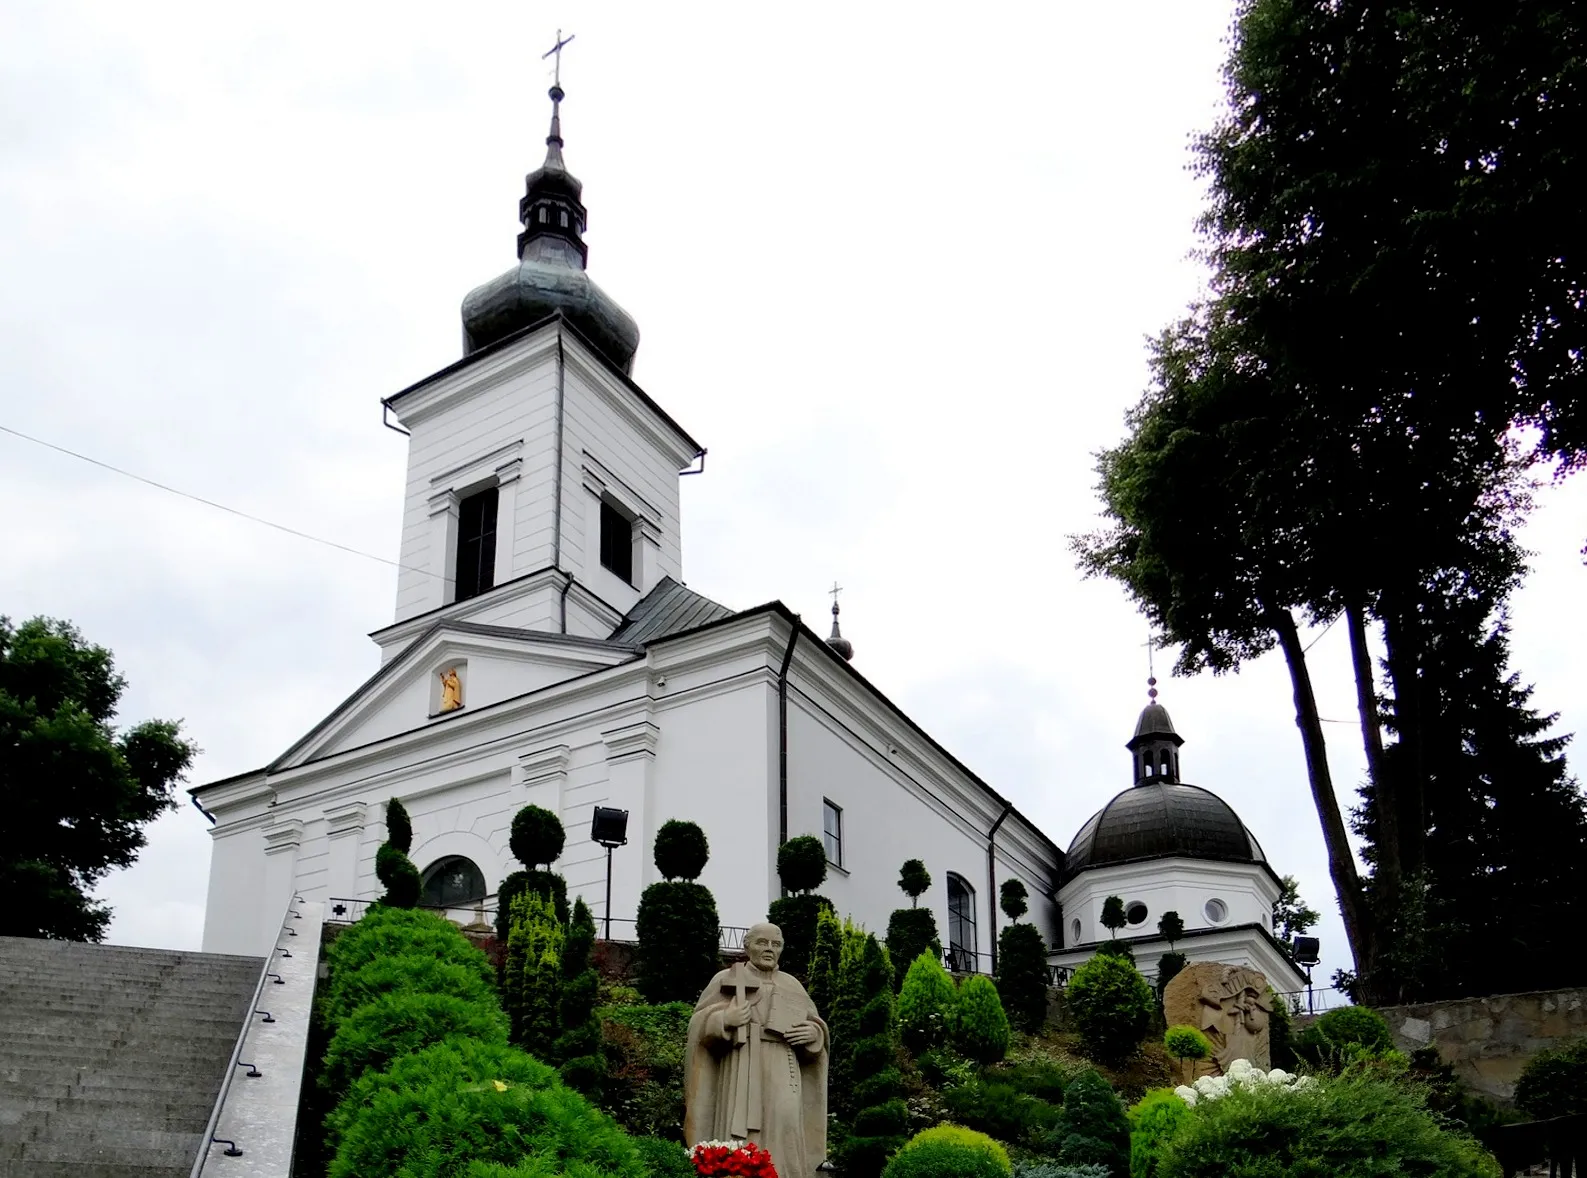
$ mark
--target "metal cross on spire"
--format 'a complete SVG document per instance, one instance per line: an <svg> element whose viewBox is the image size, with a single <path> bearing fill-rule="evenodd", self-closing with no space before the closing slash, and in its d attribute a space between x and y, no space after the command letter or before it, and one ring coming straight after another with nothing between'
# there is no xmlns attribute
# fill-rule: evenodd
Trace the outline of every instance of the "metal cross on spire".
<svg viewBox="0 0 1587 1178"><path fill-rule="evenodd" d="M571 34L567 38L562 38L562 31L558 28L556 44L552 48L542 55L542 60L555 56L554 71L554 86L560 88L560 58L562 49L574 39L575 35Z"/></svg>
<svg viewBox="0 0 1587 1178"><path fill-rule="evenodd" d="M828 592L834 599L834 605L837 606L837 596L842 591L842 587L835 581L833 587Z"/></svg>
<svg viewBox="0 0 1587 1178"><path fill-rule="evenodd" d="M1143 644L1147 650L1149 675L1148 682L1150 699L1155 702L1157 695L1154 662L1154 655L1155 649L1158 644L1158 640L1149 634L1147 642Z"/></svg>

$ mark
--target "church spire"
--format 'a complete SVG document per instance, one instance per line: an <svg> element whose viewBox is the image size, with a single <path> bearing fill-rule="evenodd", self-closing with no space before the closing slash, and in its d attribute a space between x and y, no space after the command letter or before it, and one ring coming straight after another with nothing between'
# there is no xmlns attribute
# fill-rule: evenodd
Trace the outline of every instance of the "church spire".
<svg viewBox="0 0 1587 1178"><path fill-rule="evenodd" d="M835 583L830 592L834 599L831 610L833 618L832 629L827 641L828 645L846 661L851 661L854 654L854 645L842 636L839 626L839 617L840 609L837 597L842 588Z"/></svg>
<svg viewBox="0 0 1587 1178"><path fill-rule="evenodd" d="M526 190L519 207L519 218L524 228L517 241L520 261L536 260L584 270L588 252L582 236L587 224L587 212L581 201L582 184L568 172L563 157L564 142L560 122L560 105L566 95L558 82L547 93L553 103L544 164L526 177ZM559 40L558 49L567 42Z"/></svg>
<svg viewBox="0 0 1587 1178"><path fill-rule="evenodd" d="M1139 786L1156 784L1161 782L1176 783L1180 782L1179 748L1185 741L1175 730L1166 708L1157 701L1157 681L1154 675L1148 678L1149 703L1141 712L1134 735L1126 746L1133 754L1135 784Z"/></svg>

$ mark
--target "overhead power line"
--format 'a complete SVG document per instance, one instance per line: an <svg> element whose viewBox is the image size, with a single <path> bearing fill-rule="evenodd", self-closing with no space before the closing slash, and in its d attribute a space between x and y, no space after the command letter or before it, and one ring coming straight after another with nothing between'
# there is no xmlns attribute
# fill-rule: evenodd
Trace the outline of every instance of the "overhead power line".
<svg viewBox="0 0 1587 1178"><path fill-rule="evenodd" d="M430 570L406 565L394 560L290 527L193 493L188 492L5 425L0 423L0 431L154 488L298 538L400 569L434 577L439 575Z"/></svg>

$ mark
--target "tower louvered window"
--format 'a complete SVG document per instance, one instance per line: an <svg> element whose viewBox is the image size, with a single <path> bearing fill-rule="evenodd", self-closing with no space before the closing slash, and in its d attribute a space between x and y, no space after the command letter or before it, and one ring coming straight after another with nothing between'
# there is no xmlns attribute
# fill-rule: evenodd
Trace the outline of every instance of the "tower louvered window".
<svg viewBox="0 0 1587 1178"><path fill-rule="evenodd" d="M481 594L494 586L498 489L491 487L462 499L459 505L455 601L462 601Z"/></svg>

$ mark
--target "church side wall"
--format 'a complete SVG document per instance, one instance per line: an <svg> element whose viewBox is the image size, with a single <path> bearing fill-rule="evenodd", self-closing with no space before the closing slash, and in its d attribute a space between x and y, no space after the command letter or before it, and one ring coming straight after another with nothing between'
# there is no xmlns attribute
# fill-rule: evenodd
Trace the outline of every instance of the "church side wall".
<svg viewBox="0 0 1587 1178"><path fill-rule="evenodd" d="M681 580L681 529L677 456L654 442L614 407L611 396L632 399L631 391L605 389L611 378L587 363L573 351L579 345L569 341L565 385L562 525L563 567L575 572L597 595L625 611L664 574ZM601 482L625 509L652 517L660 532L640 526L642 554L635 562L633 585L624 582L601 565L599 556L598 493L594 488ZM635 494L643 500L643 505L632 501Z"/></svg>
<svg viewBox="0 0 1587 1178"><path fill-rule="evenodd" d="M976 950L981 970L989 970L995 896L989 892L986 833L997 816L970 810L965 796L985 798L984 790L966 779L956 790L928 780L920 767L904 766L867 732L860 732L801 691L790 706L789 773L789 835L823 835L823 802L829 800L843 809L843 866L831 869L823 890L838 910L882 937L892 910L910 904L895 883L904 860L922 858L933 879L932 889L919 902L932 909L945 948L948 942L947 874L957 873L975 890ZM1032 862L1014 846L1005 847L1000 831L996 871L998 884L1010 877L1022 878L1030 894L1031 917L1049 940L1053 934L1050 903L1046 898L1052 865ZM1007 923L999 912L997 926Z"/></svg>
<svg viewBox="0 0 1587 1178"><path fill-rule="evenodd" d="M214 833L202 948L202 952L241 955L257 955L267 948L267 931L261 925L267 918L261 901L265 862L263 838L257 828Z"/></svg>

